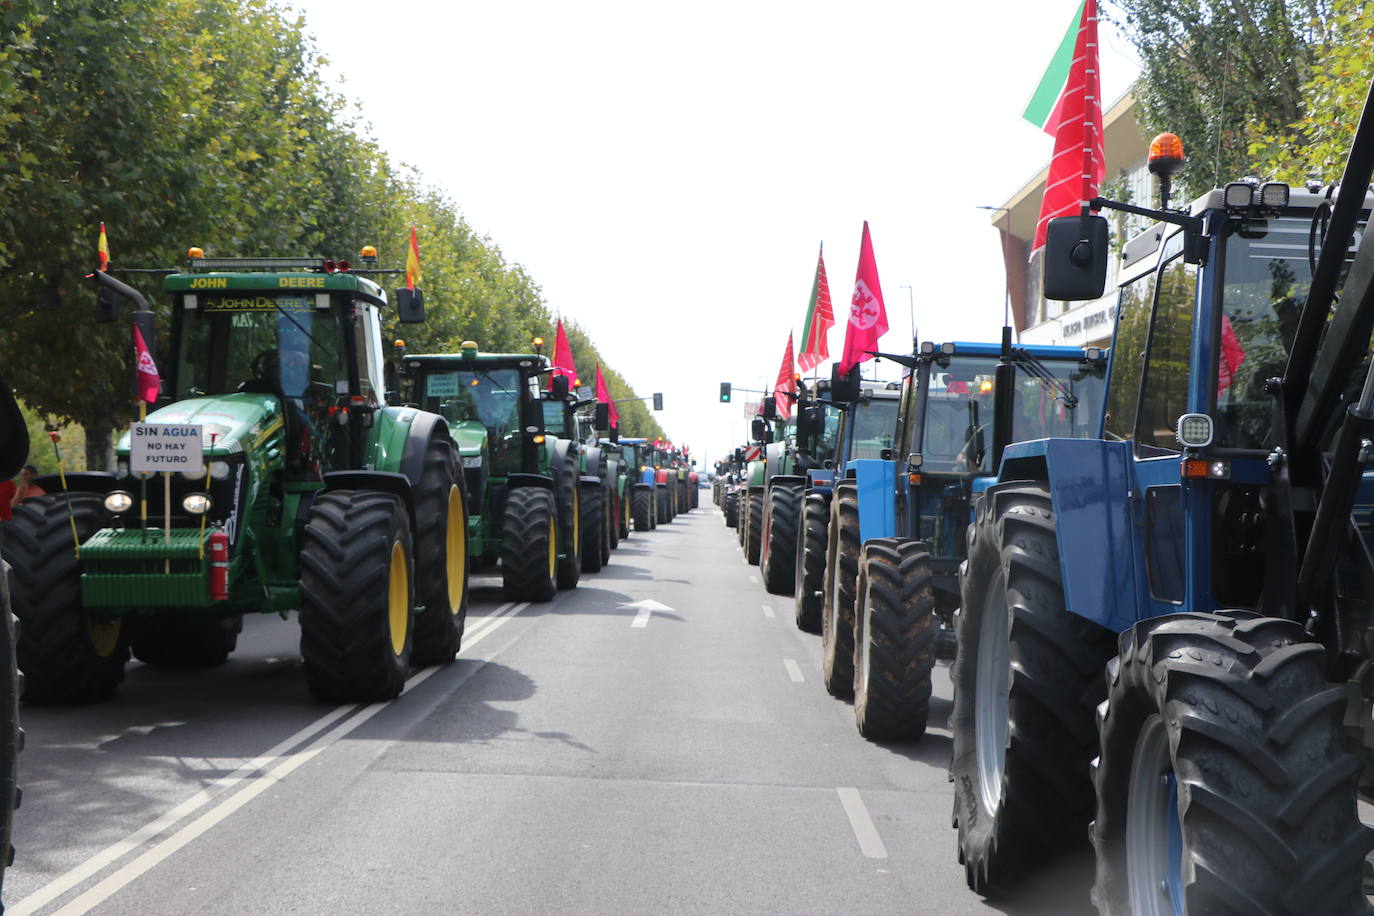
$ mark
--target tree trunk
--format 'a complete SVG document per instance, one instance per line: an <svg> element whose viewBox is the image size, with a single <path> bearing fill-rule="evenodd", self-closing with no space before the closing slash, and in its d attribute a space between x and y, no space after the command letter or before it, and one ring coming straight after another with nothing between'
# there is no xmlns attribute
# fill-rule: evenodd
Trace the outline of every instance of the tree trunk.
<svg viewBox="0 0 1374 916"><path fill-rule="evenodd" d="M83 425L86 434L85 451L86 469L90 471L109 470L109 462L112 437L111 430L103 424Z"/></svg>

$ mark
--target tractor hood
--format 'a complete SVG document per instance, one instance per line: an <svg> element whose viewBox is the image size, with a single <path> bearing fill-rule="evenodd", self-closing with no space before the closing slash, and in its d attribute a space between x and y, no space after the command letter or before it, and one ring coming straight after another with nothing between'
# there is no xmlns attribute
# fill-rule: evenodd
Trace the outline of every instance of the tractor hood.
<svg viewBox="0 0 1374 916"><path fill-rule="evenodd" d="M488 437L488 430L478 420L463 420L449 424L450 434L458 447L461 455L465 457L481 455Z"/></svg>
<svg viewBox="0 0 1374 916"><path fill-rule="evenodd" d="M281 426L281 405L276 397L257 393L233 393L182 400L168 405L148 414L147 422L171 424L202 425L202 445L208 454L226 455L251 450L257 443ZM131 435L126 430L120 438L117 448L119 455L128 455Z"/></svg>

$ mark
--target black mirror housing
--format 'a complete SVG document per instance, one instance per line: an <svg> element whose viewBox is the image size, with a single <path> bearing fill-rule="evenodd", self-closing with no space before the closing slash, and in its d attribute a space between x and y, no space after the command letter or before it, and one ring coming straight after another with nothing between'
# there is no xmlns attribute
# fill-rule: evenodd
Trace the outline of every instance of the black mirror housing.
<svg viewBox="0 0 1374 916"><path fill-rule="evenodd" d="M771 396L765 396L762 400L762 418L768 421L772 421L777 419L776 397Z"/></svg>
<svg viewBox="0 0 1374 916"><path fill-rule="evenodd" d="M398 318L401 323L422 323L425 319L424 301L422 291L418 287L414 289L402 288L396 290L396 305Z"/></svg>
<svg viewBox="0 0 1374 916"><path fill-rule="evenodd" d="M837 363L832 369L832 376L830 386L830 399L837 403L853 403L858 401L860 389L859 368L856 364L847 375L840 375Z"/></svg>
<svg viewBox="0 0 1374 916"><path fill-rule="evenodd" d="M568 396L570 389L570 382L566 375L558 375L553 377L551 384L551 392L553 397L560 400L564 399Z"/></svg>
<svg viewBox="0 0 1374 916"><path fill-rule="evenodd" d="M605 403L598 403L595 408L594 417L594 425L597 430L608 430L610 427L610 405Z"/></svg>
<svg viewBox="0 0 1374 916"><path fill-rule="evenodd" d="M1109 243L1107 218L1099 216L1072 216L1053 219L1049 221L1043 261L1043 290L1046 298L1061 301L1091 300L1101 297L1105 289Z"/></svg>
<svg viewBox="0 0 1374 916"><path fill-rule="evenodd" d="M756 417L751 424L751 438L755 441L760 441L764 439L766 428L764 421Z"/></svg>

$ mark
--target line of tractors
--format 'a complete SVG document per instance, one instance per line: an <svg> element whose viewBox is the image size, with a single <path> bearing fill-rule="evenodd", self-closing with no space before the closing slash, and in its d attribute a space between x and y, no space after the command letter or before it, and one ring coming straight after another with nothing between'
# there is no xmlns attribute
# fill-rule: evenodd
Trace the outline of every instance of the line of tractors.
<svg viewBox="0 0 1374 916"><path fill-rule="evenodd" d="M1115 329L1110 351L997 343L923 343L911 353L880 354L905 368L900 384L833 376L802 387L793 421L782 424L767 399L750 441L719 465L714 497L769 592L794 596L798 627L821 635L824 685L835 697L852 698L858 731L871 740L914 740L926 732L936 659L949 659L952 808L958 859L974 892L1004 896L1052 859L1090 839L1097 861L1090 897L1103 915L1371 913L1365 878L1374 834L1356 806L1374 793L1374 516L1374 234L1365 231L1374 200L1374 85L1339 183L1298 187L1243 179L1170 209L1168 181L1182 163L1176 136L1157 137L1148 160L1165 193L1158 209L1095 198L1081 215L1051 221L1043 271L1047 298L1084 301L1103 297L1109 254L1119 258ZM1114 249L1102 209L1142 215L1148 228Z"/></svg>
<svg viewBox="0 0 1374 916"><path fill-rule="evenodd" d="M690 510L695 489L689 459L659 443L618 437L607 421L608 406L570 388L542 353L484 353L470 340L457 353L408 355L401 343L384 352L381 328L388 295L371 277L376 254L366 248L360 268L317 258L207 258L194 248L184 270L161 272L173 315L160 396L146 425L199 431L204 460L178 474L152 473L140 465L139 423L117 441L115 471L51 475L36 481L48 494L19 504L5 530L4 556L12 568L11 599L21 625L16 649L27 701L56 703L96 701L115 691L130 655L150 665L195 668L221 663L235 648L245 613L298 613L307 686L322 701L380 701L399 695L411 667L452 662L465 627L470 571L498 566L506 599L543 602L603 567L620 540ZM107 272L96 272L101 320L114 321L127 301L144 341L154 341L153 311L138 291ZM424 321L423 294L399 289L394 306L402 323Z"/></svg>

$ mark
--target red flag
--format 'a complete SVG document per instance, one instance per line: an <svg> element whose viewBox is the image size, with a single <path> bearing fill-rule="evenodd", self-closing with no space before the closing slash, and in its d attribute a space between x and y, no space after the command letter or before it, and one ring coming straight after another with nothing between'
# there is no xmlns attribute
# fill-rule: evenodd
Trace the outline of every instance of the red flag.
<svg viewBox="0 0 1374 916"><path fill-rule="evenodd" d="M421 284L421 269L416 228L412 226L406 265L407 287L413 291L416 285Z"/></svg>
<svg viewBox="0 0 1374 916"><path fill-rule="evenodd" d="M160 387L160 377L152 356L137 325L132 328L136 360L136 389L140 398L147 403L154 403L157 399Z"/></svg>
<svg viewBox="0 0 1374 916"><path fill-rule="evenodd" d="M823 244L820 252L803 333L803 342L798 358L799 371L805 372L818 365L829 357L828 344L828 334L835 321L828 283L823 260Z"/></svg>
<svg viewBox="0 0 1374 916"><path fill-rule="evenodd" d="M609 410L610 426L618 429L618 412L602 373L599 363L596 368L596 397L599 402L608 404Z"/></svg>
<svg viewBox="0 0 1374 916"><path fill-rule="evenodd" d="M557 323L555 346L553 360L553 371L550 376L550 387L553 378L562 375L568 378L570 385L576 385L576 369L569 341L560 318Z"/></svg>
<svg viewBox="0 0 1374 916"><path fill-rule="evenodd" d="M1050 219L1077 214L1085 202L1096 196L1105 171L1099 73L1096 0L1085 0L1068 79L1048 125L1055 137L1054 154L1049 167L1046 186L1031 252L1033 256L1045 243L1047 224Z"/></svg>
<svg viewBox="0 0 1374 916"><path fill-rule="evenodd" d="M793 338L790 331L786 347L773 393L774 393L778 416L785 421L791 417L792 405L796 398L797 392L793 359Z"/></svg>
<svg viewBox="0 0 1374 916"><path fill-rule="evenodd" d="M889 329L867 221L863 226L860 256L842 356L839 365L840 374L846 374L856 365L871 358L868 351L876 350L878 339Z"/></svg>
<svg viewBox="0 0 1374 916"><path fill-rule="evenodd" d="M1228 317L1223 313L1221 324L1221 344L1218 371L1218 396L1232 384L1238 371L1246 356L1245 350L1241 344Z"/></svg>
<svg viewBox="0 0 1374 916"><path fill-rule="evenodd" d="M98 270L102 271L107 271L109 262L109 252L105 224L102 222L99 229L98 244L97 252L99 264Z"/></svg>

